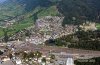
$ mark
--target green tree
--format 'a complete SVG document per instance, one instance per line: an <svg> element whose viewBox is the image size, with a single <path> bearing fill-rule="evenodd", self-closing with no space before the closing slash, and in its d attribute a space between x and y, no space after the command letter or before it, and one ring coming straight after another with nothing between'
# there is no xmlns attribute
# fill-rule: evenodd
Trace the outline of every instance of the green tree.
<svg viewBox="0 0 100 65"><path fill-rule="evenodd" d="M55 59L55 55L51 54L50 57L51 59Z"/></svg>
<svg viewBox="0 0 100 65"><path fill-rule="evenodd" d="M2 53L4 52L0 51L0 55L4 54Z"/></svg>
<svg viewBox="0 0 100 65"><path fill-rule="evenodd" d="M26 52L22 52L21 55L22 59L25 60L28 58L28 54Z"/></svg>
<svg viewBox="0 0 100 65"><path fill-rule="evenodd" d="M8 30L4 28L3 30L4 34L4 42L8 42L9 37L8 36Z"/></svg>
<svg viewBox="0 0 100 65"><path fill-rule="evenodd" d="M29 60L31 61L33 57L34 58L35 57L34 52L29 52L28 55Z"/></svg>
<svg viewBox="0 0 100 65"><path fill-rule="evenodd" d="M43 57L42 59L42 63L43 61L46 65L46 58Z"/></svg>
<svg viewBox="0 0 100 65"><path fill-rule="evenodd" d="M42 55L42 53L38 51L37 50L34 54L34 55L37 59L38 61L38 57L39 59Z"/></svg>
<svg viewBox="0 0 100 65"><path fill-rule="evenodd" d="M11 59L13 56L14 55L10 54L7 56Z"/></svg>

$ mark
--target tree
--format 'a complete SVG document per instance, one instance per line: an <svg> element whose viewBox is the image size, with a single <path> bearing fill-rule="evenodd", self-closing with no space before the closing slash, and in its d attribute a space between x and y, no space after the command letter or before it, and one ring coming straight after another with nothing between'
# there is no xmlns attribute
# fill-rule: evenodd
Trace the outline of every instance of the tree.
<svg viewBox="0 0 100 65"><path fill-rule="evenodd" d="M4 54L2 53L4 52L0 51L0 55Z"/></svg>
<svg viewBox="0 0 100 65"><path fill-rule="evenodd" d="M38 51L37 50L34 54L34 55L37 59L41 57L42 55L43 54Z"/></svg>
<svg viewBox="0 0 100 65"><path fill-rule="evenodd" d="M43 61L46 65L46 58L43 57L42 59L42 63Z"/></svg>
<svg viewBox="0 0 100 65"><path fill-rule="evenodd" d="M26 36L30 37L31 33L29 30L26 30L25 35Z"/></svg>
<svg viewBox="0 0 100 65"><path fill-rule="evenodd" d="M28 54L26 52L22 52L22 59L25 60L28 58Z"/></svg>
<svg viewBox="0 0 100 65"><path fill-rule="evenodd" d="M11 59L13 56L14 55L10 54L7 56Z"/></svg>
<svg viewBox="0 0 100 65"><path fill-rule="evenodd" d="M51 59L55 59L55 55L51 54L50 57Z"/></svg>
<svg viewBox="0 0 100 65"><path fill-rule="evenodd" d="M4 36L4 42L8 42L9 37L8 36L8 30L4 29L3 28Z"/></svg>
<svg viewBox="0 0 100 65"><path fill-rule="evenodd" d="M34 52L30 52L29 54L28 52L28 56L29 60L33 60L31 59L35 57L34 55Z"/></svg>
<svg viewBox="0 0 100 65"><path fill-rule="evenodd" d="M37 62L38 64L38 60L42 55L43 54L38 51L37 50L34 54L34 56L37 60Z"/></svg>

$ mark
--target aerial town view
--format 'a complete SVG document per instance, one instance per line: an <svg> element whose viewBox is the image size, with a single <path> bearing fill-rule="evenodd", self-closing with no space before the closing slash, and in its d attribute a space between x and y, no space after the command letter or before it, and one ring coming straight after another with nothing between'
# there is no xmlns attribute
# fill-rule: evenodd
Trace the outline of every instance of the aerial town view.
<svg viewBox="0 0 100 65"><path fill-rule="evenodd" d="M0 0L0 65L100 65L100 6L100 0Z"/></svg>

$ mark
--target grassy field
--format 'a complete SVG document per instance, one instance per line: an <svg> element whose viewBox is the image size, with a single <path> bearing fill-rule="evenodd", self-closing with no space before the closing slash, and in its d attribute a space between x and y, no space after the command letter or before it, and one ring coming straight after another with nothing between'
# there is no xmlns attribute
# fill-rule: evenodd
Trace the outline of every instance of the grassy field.
<svg viewBox="0 0 100 65"><path fill-rule="evenodd" d="M100 24L98 22L96 25L97 29L99 29L100 31Z"/></svg>
<svg viewBox="0 0 100 65"><path fill-rule="evenodd" d="M4 29L0 28L0 37L3 36L3 30Z"/></svg>
<svg viewBox="0 0 100 65"><path fill-rule="evenodd" d="M48 8L44 8L38 15L39 19L40 18L44 16L55 16L59 15L59 11L58 13L56 6L52 6Z"/></svg>
<svg viewBox="0 0 100 65"><path fill-rule="evenodd" d="M27 18L29 19L26 19L22 21L18 24L14 24L14 25L8 28L8 32L9 30L8 35L11 35L15 33L16 32L29 27L32 26L33 26L33 20L31 18ZM0 28L0 37L2 37L4 35L3 30L3 28Z"/></svg>

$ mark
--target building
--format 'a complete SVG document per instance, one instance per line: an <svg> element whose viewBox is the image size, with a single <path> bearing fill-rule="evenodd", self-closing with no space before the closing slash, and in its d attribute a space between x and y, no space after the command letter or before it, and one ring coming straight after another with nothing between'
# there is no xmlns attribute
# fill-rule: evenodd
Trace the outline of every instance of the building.
<svg viewBox="0 0 100 65"><path fill-rule="evenodd" d="M96 25L96 23L88 22L84 23L83 24L79 26L82 30L86 31L90 30L91 31L97 30Z"/></svg>

